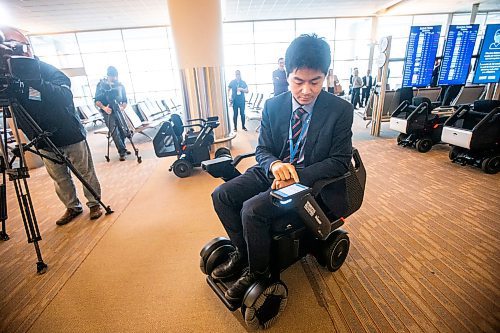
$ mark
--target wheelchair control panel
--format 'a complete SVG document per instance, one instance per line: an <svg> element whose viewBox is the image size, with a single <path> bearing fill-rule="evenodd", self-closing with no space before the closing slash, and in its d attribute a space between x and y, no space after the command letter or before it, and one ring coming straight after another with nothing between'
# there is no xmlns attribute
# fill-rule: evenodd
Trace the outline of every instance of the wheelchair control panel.
<svg viewBox="0 0 500 333"><path fill-rule="evenodd" d="M326 239L331 231L331 225L329 220L317 202L311 194L312 189L299 183L293 184L278 190L273 190L270 194L273 200L273 204L279 207L294 206L304 223L317 238L322 239Z"/></svg>

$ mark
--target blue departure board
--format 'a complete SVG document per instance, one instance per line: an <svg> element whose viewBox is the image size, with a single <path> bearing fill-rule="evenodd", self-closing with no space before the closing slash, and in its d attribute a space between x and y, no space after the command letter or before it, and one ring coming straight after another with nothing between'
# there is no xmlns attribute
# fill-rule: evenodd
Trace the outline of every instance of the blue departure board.
<svg viewBox="0 0 500 333"><path fill-rule="evenodd" d="M474 84L495 83L500 82L500 24L488 24L486 30L480 54L473 81Z"/></svg>
<svg viewBox="0 0 500 333"><path fill-rule="evenodd" d="M441 26L412 26L407 47L403 73L403 87L424 87L429 85L432 77L432 73L440 36Z"/></svg>
<svg viewBox="0 0 500 333"><path fill-rule="evenodd" d="M473 51L478 33L479 26L477 23L472 25L451 25L448 34L443 55L439 76L438 85L458 85L465 84L467 77Z"/></svg>

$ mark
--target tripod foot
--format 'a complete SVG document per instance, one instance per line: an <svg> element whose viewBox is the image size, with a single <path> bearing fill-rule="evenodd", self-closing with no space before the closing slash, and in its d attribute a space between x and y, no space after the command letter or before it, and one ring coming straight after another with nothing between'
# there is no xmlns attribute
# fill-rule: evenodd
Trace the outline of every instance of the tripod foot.
<svg viewBox="0 0 500 333"><path fill-rule="evenodd" d="M0 240L6 241L10 239L8 235L5 231L0 231Z"/></svg>
<svg viewBox="0 0 500 333"><path fill-rule="evenodd" d="M109 156L105 156L106 161L109 162L110 162L110 160Z"/></svg>
<svg viewBox="0 0 500 333"><path fill-rule="evenodd" d="M106 211L105 215L108 215L114 212L110 207L111 206L107 206L106 208L105 206L105 211Z"/></svg>
<svg viewBox="0 0 500 333"><path fill-rule="evenodd" d="M42 274L46 273L48 267L43 261L39 261L38 263L37 261L37 274L41 275Z"/></svg>
<svg viewBox="0 0 500 333"><path fill-rule="evenodd" d="M137 157L137 162L140 163L142 163L142 157L140 156Z"/></svg>

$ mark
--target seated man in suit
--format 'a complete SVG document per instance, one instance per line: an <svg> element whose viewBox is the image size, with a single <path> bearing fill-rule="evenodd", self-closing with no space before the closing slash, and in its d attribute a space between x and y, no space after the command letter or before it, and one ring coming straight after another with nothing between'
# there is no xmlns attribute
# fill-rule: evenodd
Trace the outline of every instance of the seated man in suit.
<svg viewBox="0 0 500 333"><path fill-rule="evenodd" d="M329 44L315 35L301 35L292 42L286 52L286 69L290 90L265 102L256 154L257 165L252 167L240 176L218 187L212 195L215 210L236 249L228 261L215 268L212 274L213 279L223 279L240 276L233 286L226 291L225 296L230 302L241 300L249 286L264 275L269 274L269 262L272 224L275 219L288 213L287 209L275 207L270 198L270 190L282 188L297 182L310 187L318 180L342 175L347 172L352 155L352 137L353 105L321 89L331 61ZM340 209L345 203L345 192L339 194L337 190L327 189L321 193L322 200L331 210Z"/></svg>

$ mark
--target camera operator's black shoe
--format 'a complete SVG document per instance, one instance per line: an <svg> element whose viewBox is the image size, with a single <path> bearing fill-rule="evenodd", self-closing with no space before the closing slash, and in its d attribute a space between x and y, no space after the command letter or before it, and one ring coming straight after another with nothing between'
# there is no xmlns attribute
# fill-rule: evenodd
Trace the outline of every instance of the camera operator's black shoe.
<svg viewBox="0 0 500 333"><path fill-rule="evenodd" d="M212 278L219 280L230 279L230 278L239 276L242 272L244 268L248 266L247 257L243 257L239 251L235 251L230 254L230 258L225 262L221 264L214 269L211 274Z"/></svg>
<svg viewBox="0 0 500 333"><path fill-rule="evenodd" d="M63 216L56 221L56 224L60 226L64 225L70 222L84 211L83 210L81 207L80 209L76 208L68 208Z"/></svg>
<svg viewBox="0 0 500 333"><path fill-rule="evenodd" d="M131 151L127 150L126 153L126 155L131 155Z"/></svg>
<svg viewBox="0 0 500 333"><path fill-rule="evenodd" d="M126 155L120 155L119 158L120 161L125 161L126 159Z"/></svg>
<svg viewBox="0 0 500 333"><path fill-rule="evenodd" d="M237 302L241 301L249 287L260 279L265 277L269 277L269 270L265 270L264 272L257 272L251 273L247 267L244 272L242 276L225 292L225 298L231 302Z"/></svg>

